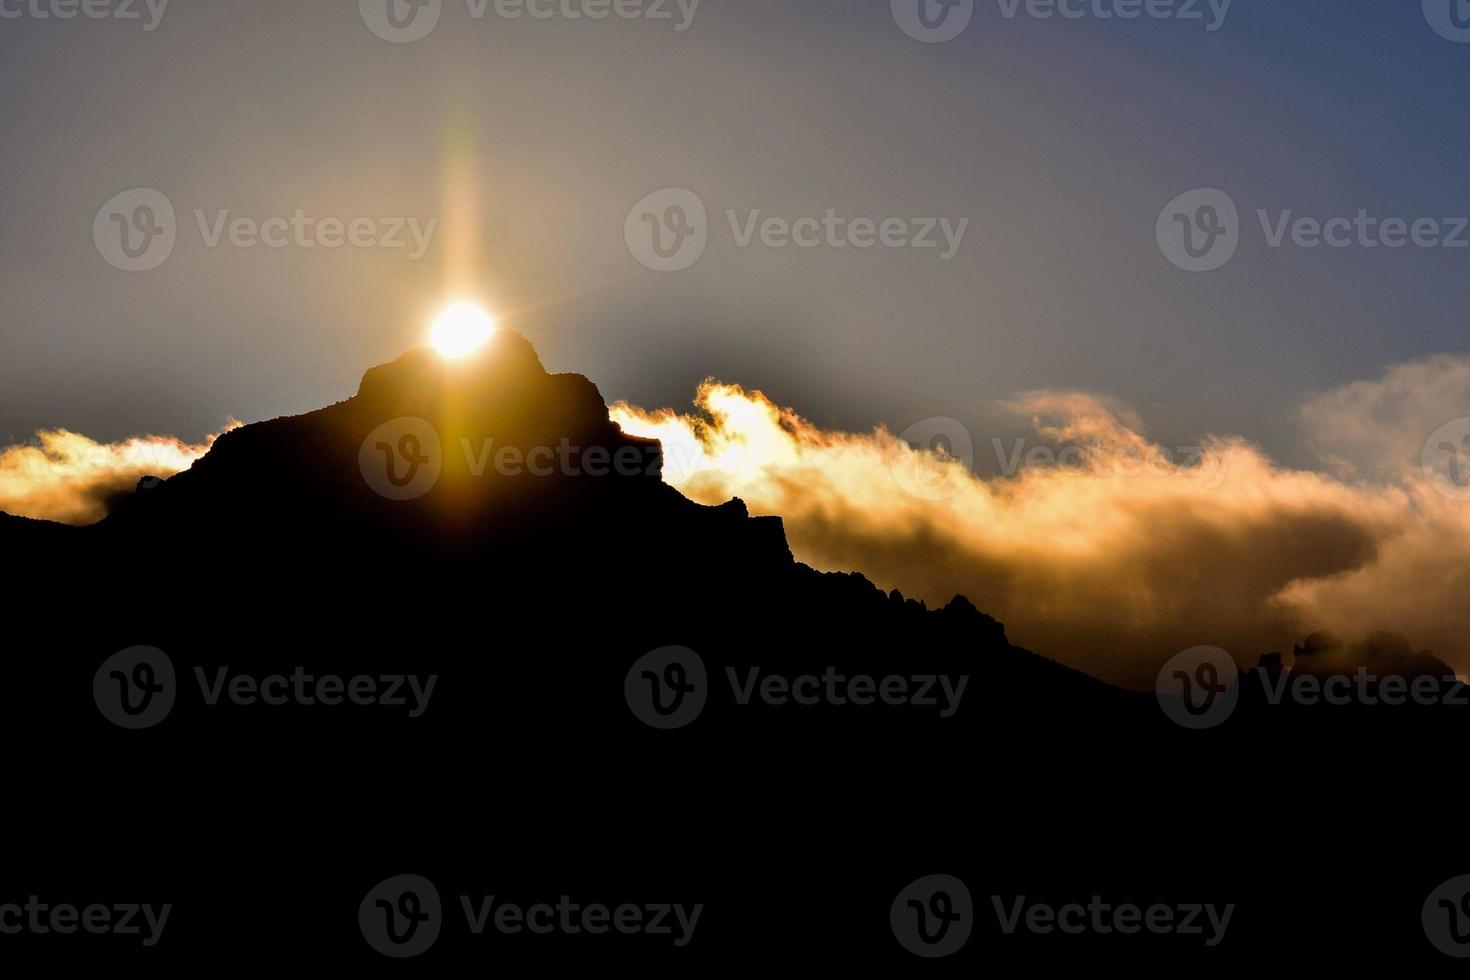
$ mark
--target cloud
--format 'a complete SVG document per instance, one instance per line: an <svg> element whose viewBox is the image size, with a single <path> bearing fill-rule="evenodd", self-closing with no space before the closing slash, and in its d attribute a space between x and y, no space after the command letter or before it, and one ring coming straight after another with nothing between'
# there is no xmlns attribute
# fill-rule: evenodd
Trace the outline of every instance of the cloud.
<svg viewBox="0 0 1470 980"><path fill-rule="evenodd" d="M1225 647L1245 666L1322 628L1352 638L1382 631L1403 633L1416 648L1429 648L1465 674L1470 667L1470 467L1470 361L1470 356L1441 356L1391 367L1377 380L1360 381L1306 399L1300 415L1309 441L1322 456L1320 471L1282 467L1244 438L1217 435L1184 450L1155 445L1126 406L1082 392L1027 392L1001 407L1030 422L1036 437L1007 445L994 438L1000 476L977 476L973 456L979 441L952 419L934 419L897 435L886 430L852 433L822 429L758 392L712 381L701 386L693 413L613 405L611 415L627 432L663 440L666 480L691 498L711 505L739 495L755 513L783 516L795 555L820 569L862 571L879 584L940 605L960 593L1005 623L1015 642L1115 682L1149 688L1159 665L1177 651L1202 644ZM57 430L0 452L0 511L76 524L95 522L144 475L168 476L187 468L211 446L152 436L105 444Z"/></svg>
<svg viewBox="0 0 1470 980"><path fill-rule="evenodd" d="M1379 380L1357 382L1309 399L1302 409L1308 431L1326 462L1345 478L1386 483L1400 488L1405 500L1397 534L1382 542L1379 559L1367 567L1333 577L1295 583L1281 598L1307 616L1331 620L1347 630L1395 629L1408 634L1417 645L1429 646L1464 674L1470 664L1470 494L1470 356L1443 355L1390 367Z"/></svg>
<svg viewBox="0 0 1470 980"><path fill-rule="evenodd" d="M1415 469L1422 466L1426 438L1446 424L1470 414L1470 355L1442 355L1390 367L1381 379L1355 382L1308 399L1301 410L1313 448L1339 475L1384 480L1415 479Z"/></svg>
<svg viewBox="0 0 1470 980"><path fill-rule="evenodd" d="M32 443L14 445L0 450L0 511L14 515L74 524L91 524L105 517L111 500L132 491L140 479L147 476L166 478L184 470L208 451L218 434L210 436L202 444L192 445L170 437L144 436L113 443L99 443L83 435L63 430L39 432ZM241 424L232 420L224 432Z"/></svg>
<svg viewBox="0 0 1470 980"><path fill-rule="evenodd" d="M861 435L823 430L759 393L712 381L701 386L693 414L615 404L611 415L627 432L665 441L667 480L696 501L713 504L740 495L755 513L782 515L796 556L821 569L862 571L879 584L940 604L960 592L1005 623L1014 642L1117 682L1148 688L1160 663L1179 650L1204 643L1229 648L1245 666L1267 651L1288 651L1308 633L1326 626L1350 635L1379 630L1399 631L1463 669L1470 668L1470 613L1463 598L1470 583L1470 502L1453 498L1419 464L1427 436L1464 406L1470 359L1445 357L1392 368L1379 381L1358 383L1309 400L1303 416L1326 457L1323 472L1282 468L1243 438L1213 436L1187 452L1153 445L1136 417L1119 405L1079 392L1031 392L1004 406L1032 420L1038 440L1007 451L1001 477L980 478L956 445L974 441L950 419L920 428L919 448L883 429ZM930 433L949 428L952 436L933 444Z"/></svg>

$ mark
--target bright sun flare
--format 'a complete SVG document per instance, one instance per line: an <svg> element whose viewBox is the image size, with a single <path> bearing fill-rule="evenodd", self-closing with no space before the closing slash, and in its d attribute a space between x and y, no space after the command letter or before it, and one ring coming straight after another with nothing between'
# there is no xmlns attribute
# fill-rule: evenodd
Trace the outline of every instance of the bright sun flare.
<svg viewBox="0 0 1470 980"><path fill-rule="evenodd" d="M429 342L442 356L452 359L465 357L479 348L488 340L496 328L495 321L484 311L471 303L460 303L448 308L435 320L430 332Z"/></svg>

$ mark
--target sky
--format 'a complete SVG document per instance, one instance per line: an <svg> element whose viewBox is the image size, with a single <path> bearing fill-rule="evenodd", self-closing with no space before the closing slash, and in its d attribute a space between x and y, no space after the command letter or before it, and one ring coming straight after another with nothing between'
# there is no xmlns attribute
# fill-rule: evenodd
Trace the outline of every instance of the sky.
<svg viewBox="0 0 1470 980"><path fill-rule="evenodd" d="M1470 47L1437 34L1418 0L1235 0L1223 14L1200 0L1201 19L1099 17L1119 0L1088 0L1081 18L1038 18L1005 0L978 0L964 32L943 44L915 41L888 3L734 0L660 4L659 17L568 18L592 0L557 0L547 18L475 16L468 0L447 0L428 36L404 44L379 38L355 0L208 2L130 3L138 19L41 17L53 0L0 0L0 440L23 441L42 428L68 428L106 441L154 431L197 442L225 424L308 410L351 394L363 370L421 341L430 317L454 293L470 292L534 342L549 368L588 374L610 401L686 406L707 375L762 390L820 424L859 431L942 415L963 420L981 441L1013 431L996 404L1038 388L1085 391L1129 405L1159 444L1185 446L1207 433L1242 433L1282 460L1306 459L1296 408L1310 393L1377 376L1389 365L1462 348L1470 250L1270 247L1255 212L1441 219L1470 213L1463 177L1470 135L1458 95L1470 82ZM397 218L437 223L420 257L407 230L405 247L273 248L210 237L220 220L289 218L299 210L312 221ZM739 234L752 221L826 216L966 225L958 250L905 247L778 247ZM1195 188L1223 189L1240 209L1240 247L1225 267L1201 274L1176 267L1162 251L1155 225L1166 203ZM105 203L135 187L158 190L176 210L174 249L156 269L126 273L106 261L92 234ZM691 268L663 273L642 264L624 231L634 205L664 187L692 191L707 210L707 247ZM361 241L391 239L392 223L377 222Z"/></svg>

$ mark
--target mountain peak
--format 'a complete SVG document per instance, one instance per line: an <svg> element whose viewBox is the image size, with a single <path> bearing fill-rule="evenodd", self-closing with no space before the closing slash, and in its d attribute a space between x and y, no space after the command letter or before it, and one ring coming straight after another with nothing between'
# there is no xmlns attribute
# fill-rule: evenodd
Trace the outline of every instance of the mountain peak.
<svg viewBox="0 0 1470 980"><path fill-rule="evenodd" d="M357 395L370 401L391 400L415 393L433 391L471 392L509 385L515 387L548 376L531 341L517 332L503 328L497 330L481 348L462 358L451 359L426 346L413 348L392 361L369 369L364 375Z"/></svg>

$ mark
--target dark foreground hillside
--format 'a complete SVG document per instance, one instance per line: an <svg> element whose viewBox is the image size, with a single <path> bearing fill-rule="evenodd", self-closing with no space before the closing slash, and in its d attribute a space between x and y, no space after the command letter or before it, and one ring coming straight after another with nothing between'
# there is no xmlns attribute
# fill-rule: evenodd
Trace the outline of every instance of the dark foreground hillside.
<svg viewBox="0 0 1470 980"><path fill-rule="evenodd" d="M1183 967L1391 963L1417 970L1457 967L1425 931L1470 928L1470 907L1428 899L1440 883L1470 871L1457 840L1462 746L1470 704L1271 703L1280 663L1242 678L1185 665L1184 677L1235 686L1229 717L1192 726L1175 722L1153 694L1120 691L1007 643L1003 626L959 597L940 610L879 591L859 575L821 574L792 559L779 520L690 502L660 481L658 444L622 435L587 378L546 374L526 340L504 330L479 358L454 364L421 350L367 373L357 397L313 413L231 431L189 472L141 487L98 526L76 529L0 516L0 552L7 557L6 858L0 896L0 960L87 959L194 973L277 966L444 974L573 965L667 971L868 966L886 973L1141 963ZM1354 673L1436 679L1448 669L1388 636L1354 647L1319 635L1296 651L1297 678ZM121 906L172 906L156 940L110 928Z"/></svg>

